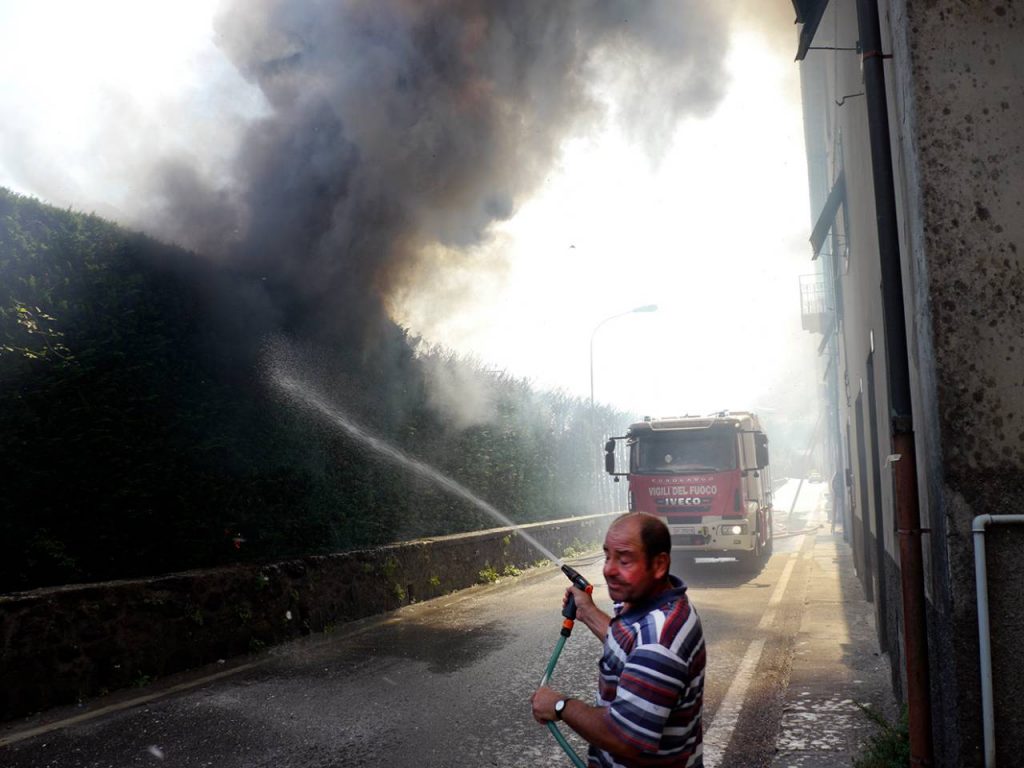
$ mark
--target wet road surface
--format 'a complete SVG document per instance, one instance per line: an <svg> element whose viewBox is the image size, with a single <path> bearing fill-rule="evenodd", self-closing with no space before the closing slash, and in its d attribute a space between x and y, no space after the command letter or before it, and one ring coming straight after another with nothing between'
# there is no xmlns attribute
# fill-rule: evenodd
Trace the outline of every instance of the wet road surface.
<svg viewBox="0 0 1024 768"><path fill-rule="evenodd" d="M158 684L0 726L0 765L8 768L119 768L123 766L249 768L285 768L511 766L534 768L571 764L547 731L532 720L529 702L559 635L561 596L568 581L551 567L408 607L387 616L348 625L240 660L162 681ZM771 764L796 633L803 610L800 549L805 536L777 540L774 555L762 572L752 576L725 562L699 562L684 574L704 625L708 646L705 733L713 737L707 765L760 766ZM586 701L594 697L600 642L580 624L564 648L551 685ZM598 558L583 559L576 565L595 585L599 600L608 608ZM796 511L803 516L821 507L821 487L805 492ZM581 755L586 748L569 733Z"/></svg>

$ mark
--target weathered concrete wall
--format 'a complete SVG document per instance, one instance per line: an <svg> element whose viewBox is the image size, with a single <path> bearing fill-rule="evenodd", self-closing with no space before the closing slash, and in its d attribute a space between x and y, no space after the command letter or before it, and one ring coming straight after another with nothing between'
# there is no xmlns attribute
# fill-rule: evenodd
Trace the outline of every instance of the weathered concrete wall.
<svg viewBox="0 0 1024 768"><path fill-rule="evenodd" d="M486 576L533 565L542 557L514 527L414 541L380 548L259 565L244 565L175 574L149 579L58 587L0 596L0 721L58 704L71 702L247 652L340 623L391 610L488 580ZM598 515L523 526L523 530L558 556L599 545L612 515Z"/></svg>
<svg viewBox="0 0 1024 768"><path fill-rule="evenodd" d="M1024 6L1010 0L879 0L885 68L895 178L922 518L929 649L932 673L933 739L936 766L982 765L982 733L972 521L977 514L1017 513L1024 488L1024 145ZM840 352L834 361L846 381L839 406L849 430L857 516L851 532L859 570L877 567L880 580L874 593L898 692L905 692L899 561L891 470L885 459L890 452L885 331L880 301L877 241L861 57L847 50L858 38L856 0L830 0L804 67L825 75L823 88L805 90L806 110L821 113L814 124L826 134L827 160L833 179L843 168L847 195L834 227L846 239L848 252L835 260L841 288ZM1024 671L1010 650L1024 647L1024 611L1018 597L1024 589L1024 559L1019 546L993 547L989 597L998 608L993 612L994 679L999 682L996 700L997 736L999 761L1015 765L1024 751L1024 731L1016 714L1024 711ZM857 417L856 401L875 383L879 457L857 457L858 439L870 449L868 396L864 394L862 419ZM885 544L875 563L867 556L872 538ZM870 492L875 477L880 481L879 494Z"/></svg>
<svg viewBox="0 0 1024 768"><path fill-rule="evenodd" d="M1024 485L1024 264L1020 250L1024 241L1024 9L1013 3L976 0L893 0L896 51L894 63L904 178L907 257L917 277L913 311L919 400L933 398L916 418L924 468L928 560L929 620L937 765L980 765L981 723L972 521L977 514L1018 512ZM990 597L1000 608L993 612L993 646L1009 648L1024 646L1024 631L1017 606L1024 583L1024 561L1018 548L1008 547L992 552ZM993 670L1003 692L997 696L997 718L1002 724L1024 709L1024 672L1011 655L1003 655ZM1011 765L1024 750L1024 729L1000 727L998 737L1000 761Z"/></svg>

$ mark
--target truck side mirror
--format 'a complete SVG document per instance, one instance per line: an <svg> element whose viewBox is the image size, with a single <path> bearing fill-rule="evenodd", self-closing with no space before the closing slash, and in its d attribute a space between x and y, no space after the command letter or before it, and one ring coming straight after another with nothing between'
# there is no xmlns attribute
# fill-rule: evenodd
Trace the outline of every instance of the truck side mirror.
<svg viewBox="0 0 1024 768"><path fill-rule="evenodd" d="M768 440L767 436L763 433L755 433L756 464L758 469L763 469L769 465Z"/></svg>
<svg viewBox="0 0 1024 768"><path fill-rule="evenodd" d="M618 482L620 476L628 473L620 473L616 472L616 465L615 458L616 444L618 440L626 439L623 437L608 439L604 445L605 453L604 461L605 465L605 469L608 474L615 475L615 481Z"/></svg>

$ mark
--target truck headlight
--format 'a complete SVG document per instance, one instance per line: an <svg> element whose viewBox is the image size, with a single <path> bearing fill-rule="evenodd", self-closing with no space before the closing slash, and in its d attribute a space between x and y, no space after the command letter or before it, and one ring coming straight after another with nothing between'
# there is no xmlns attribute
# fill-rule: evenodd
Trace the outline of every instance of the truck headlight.
<svg viewBox="0 0 1024 768"><path fill-rule="evenodd" d="M720 532L723 535L740 535L746 533L746 529L745 525L727 525L721 527Z"/></svg>

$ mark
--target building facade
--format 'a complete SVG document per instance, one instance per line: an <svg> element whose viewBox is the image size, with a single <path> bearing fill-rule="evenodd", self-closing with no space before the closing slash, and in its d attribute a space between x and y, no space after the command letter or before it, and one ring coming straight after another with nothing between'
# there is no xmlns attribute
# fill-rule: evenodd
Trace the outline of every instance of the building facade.
<svg viewBox="0 0 1024 768"><path fill-rule="evenodd" d="M875 603L880 645L892 663L894 691L904 700L913 699L915 665L927 664L930 743L934 766L1017 764L1024 751L1024 672L1017 660L1024 642L1024 525L1010 517L1024 512L1024 324L1024 5L1010 0L793 0L797 15L811 207L811 261L801 287L806 329L821 335L821 379L828 424L825 452L830 457L836 503L866 597ZM895 478L909 455L916 499ZM926 654L905 651L917 621L925 639ZM977 555L983 543L988 575L978 592ZM911 503L920 534L899 515ZM873 45L869 19L877 12L880 46ZM923 599L919 623L913 607L914 583ZM908 554L920 546L919 578ZM897 450L902 443L909 436L916 451ZM891 182L880 171L888 163Z"/></svg>

